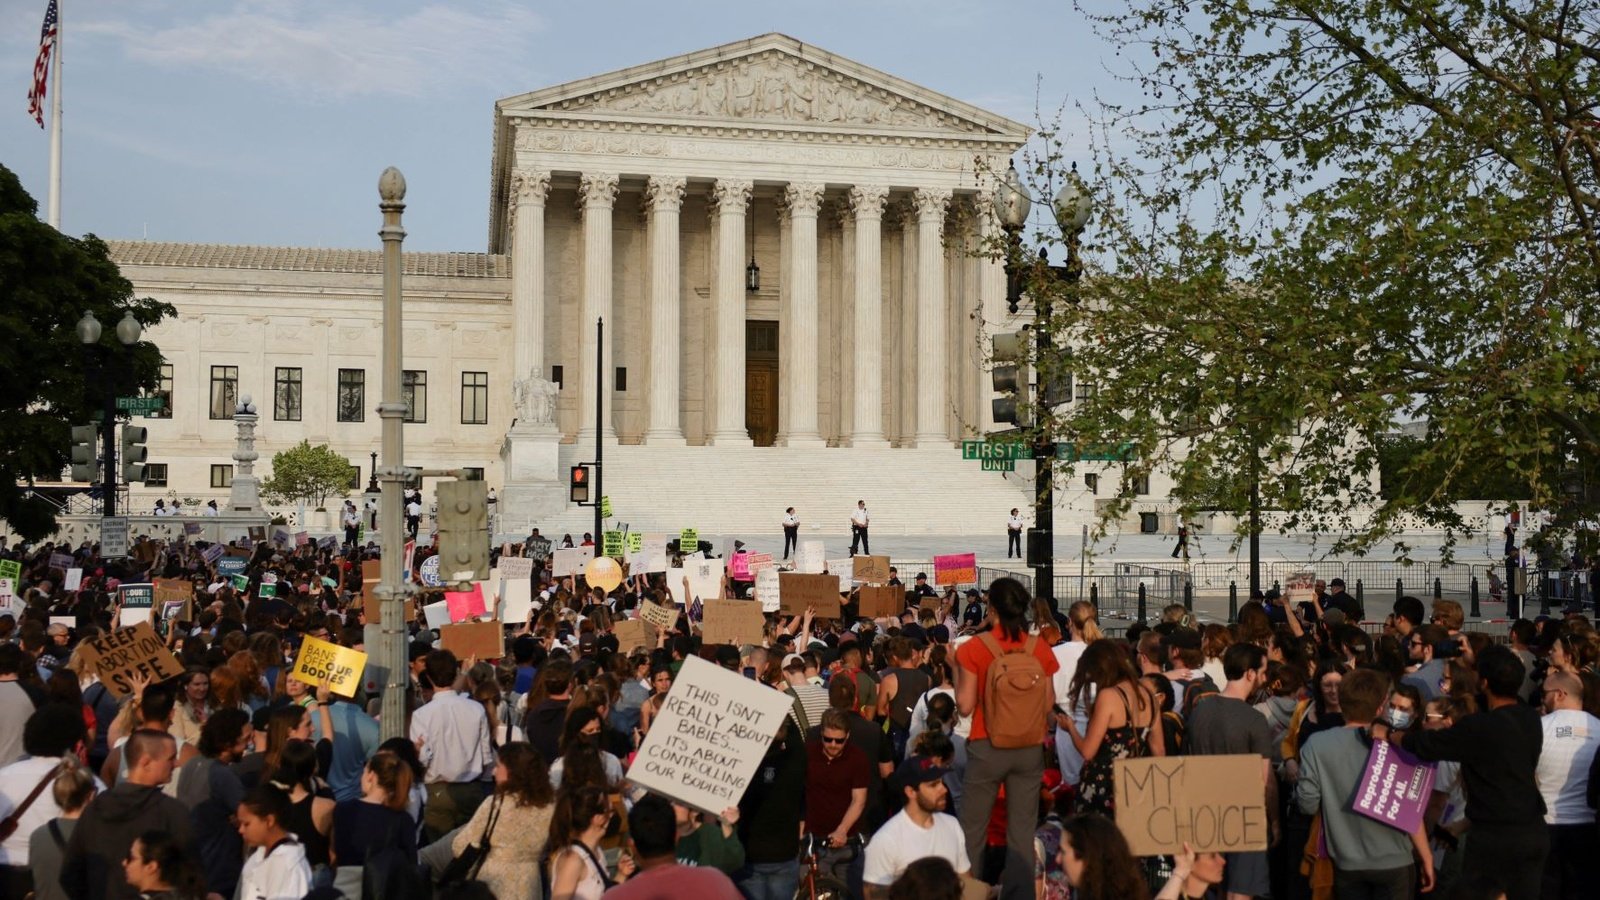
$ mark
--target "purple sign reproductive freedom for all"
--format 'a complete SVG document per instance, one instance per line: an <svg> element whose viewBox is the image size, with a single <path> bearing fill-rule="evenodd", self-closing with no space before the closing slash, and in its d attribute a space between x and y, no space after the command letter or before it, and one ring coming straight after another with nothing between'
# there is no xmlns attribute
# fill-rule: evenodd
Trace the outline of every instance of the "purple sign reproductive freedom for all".
<svg viewBox="0 0 1600 900"><path fill-rule="evenodd" d="M1408 833L1415 831L1422 821L1435 778L1435 764L1422 762L1402 749L1385 741L1375 741L1371 747L1363 776L1352 799L1352 806L1355 812Z"/></svg>

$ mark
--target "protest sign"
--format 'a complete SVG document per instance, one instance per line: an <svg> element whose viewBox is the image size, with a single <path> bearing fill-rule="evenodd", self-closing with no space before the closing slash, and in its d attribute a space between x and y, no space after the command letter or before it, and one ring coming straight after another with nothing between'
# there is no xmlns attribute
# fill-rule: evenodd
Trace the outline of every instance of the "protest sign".
<svg viewBox="0 0 1600 900"><path fill-rule="evenodd" d="M867 618L898 617L906 608L906 592L903 587L892 585L877 586L868 584L859 590L859 615Z"/></svg>
<svg viewBox="0 0 1600 900"><path fill-rule="evenodd" d="M263 582L258 588L257 597L263 599L277 597L277 585Z"/></svg>
<svg viewBox="0 0 1600 900"><path fill-rule="evenodd" d="M14 580L9 578L0 578L0 611L8 612L16 618L20 618L23 606L16 594L16 584Z"/></svg>
<svg viewBox="0 0 1600 900"><path fill-rule="evenodd" d="M601 556L589 561L584 568L584 575L586 583L591 587L597 587L609 593L621 584L623 580L622 568L615 558L608 556Z"/></svg>
<svg viewBox="0 0 1600 900"><path fill-rule="evenodd" d="M107 687L120 698L132 694L134 676L146 676L152 683L166 680L182 674L184 670L178 660L167 648L147 620L134 626L121 628L109 634L83 641L79 646L87 648L85 654Z"/></svg>
<svg viewBox="0 0 1600 900"><path fill-rule="evenodd" d="M822 574L780 573L780 612L785 615L803 615L808 606L814 606L816 618L838 618L840 614L840 596L838 580L834 575Z"/></svg>
<svg viewBox="0 0 1600 900"><path fill-rule="evenodd" d="M625 552L625 537L622 531L607 531L603 533L602 550L602 555L619 561L623 559Z"/></svg>
<svg viewBox="0 0 1600 900"><path fill-rule="evenodd" d="M930 610L937 614L941 607L941 601L938 597L924 596L919 599L919 610Z"/></svg>
<svg viewBox="0 0 1600 900"><path fill-rule="evenodd" d="M309 544L309 533L304 531L294 533L294 543L296 547L302 547Z"/></svg>
<svg viewBox="0 0 1600 900"><path fill-rule="evenodd" d="M83 575L83 570L80 568L70 568L66 570L66 575L63 586L65 591L76 591L80 589Z"/></svg>
<svg viewBox="0 0 1600 900"><path fill-rule="evenodd" d="M10 581L14 584L20 581L21 577L21 563L15 560L0 560L0 578L6 579Z"/></svg>
<svg viewBox="0 0 1600 900"><path fill-rule="evenodd" d="M286 526L273 526L271 534L271 543L275 546L281 549L286 549L292 545L294 541L293 534Z"/></svg>
<svg viewBox="0 0 1600 900"><path fill-rule="evenodd" d="M49 560L49 564L50 568L59 570L64 572L72 566L74 561L73 556L61 553L51 553Z"/></svg>
<svg viewBox="0 0 1600 900"><path fill-rule="evenodd" d="M589 545L584 547L562 548L554 551L553 566L553 574L556 578L579 575L589 560L594 558L594 547Z"/></svg>
<svg viewBox="0 0 1600 900"><path fill-rule="evenodd" d="M540 560L549 558L553 546L551 540L542 538L531 538L524 543L524 553L527 558Z"/></svg>
<svg viewBox="0 0 1600 900"><path fill-rule="evenodd" d="M451 622L461 622L485 614L487 610L487 604L482 589L482 583L473 583L469 591L445 591L444 596Z"/></svg>
<svg viewBox="0 0 1600 900"><path fill-rule="evenodd" d="M170 603L176 603L182 605L182 611L178 614L180 618L187 621L192 619L193 584L185 579L153 579L154 595L154 602L164 608Z"/></svg>
<svg viewBox="0 0 1600 900"><path fill-rule="evenodd" d="M646 622L639 620L625 619L615 622L613 628L613 633L617 640L619 652L625 655L636 649L647 648L653 643L647 633L649 627Z"/></svg>
<svg viewBox="0 0 1600 900"><path fill-rule="evenodd" d="M129 544L129 520L125 517L107 517L100 520L100 555L107 559L127 557Z"/></svg>
<svg viewBox="0 0 1600 900"><path fill-rule="evenodd" d="M225 577L231 577L243 574L247 563L245 558L226 556L216 562L218 574Z"/></svg>
<svg viewBox="0 0 1600 900"><path fill-rule="evenodd" d="M226 548L223 544L211 544L202 551L202 557L207 564L217 565L219 560L223 558Z"/></svg>
<svg viewBox="0 0 1600 900"><path fill-rule="evenodd" d="M751 581L748 554L742 553L736 553L729 559L728 568L728 573L730 580L739 581Z"/></svg>
<svg viewBox="0 0 1600 900"><path fill-rule="evenodd" d="M627 774L627 781L712 815L738 804L793 702L790 696L690 655L685 661Z"/></svg>
<svg viewBox="0 0 1600 900"><path fill-rule="evenodd" d="M441 561L439 556L435 555L424 560L418 568L418 577L422 584L428 587L442 587L444 582L439 573Z"/></svg>
<svg viewBox="0 0 1600 900"><path fill-rule="evenodd" d="M328 535L318 540L317 545L319 549L328 550L334 550L338 548L338 537L334 535Z"/></svg>
<svg viewBox="0 0 1600 900"><path fill-rule="evenodd" d="M232 587L235 591L242 592L248 589L249 577L241 573L229 577Z"/></svg>
<svg viewBox="0 0 1600 900"><path fill-rule="evenodd" d="M1292 605L1302 602L1311 603L1315 595L1314 587L1315 579L1315 573L1311 571L1299 571L1290 574L1284 581L1284 594L1285 604Z"/></svg>
<svg viewBox="0 0 1600 900"><path fill-rule="evenodd" d="M1168 855L1181 852L1185 841L1197 852L1235 852L1265 850L1269 844L1262 757L1254 755L1226 755L1117 759L1114 764L1114 794L1116 805L1116 822L1135 856Z"/></svg>
<svg viewBox="0 0 1600 900"><path fill-rule="evenodd" d="M975 584L977 580L976 565L976 557L974 553L939 555L933 559L935 572L934 583L939 586L950 585Z"/></svg>
<svg viewBox="0 0 1600 900"><path fill-rule="evenodd" d="M365 560L361 562L362 584L361 590L363 599L370 603L376 601L372 590L382 581L381 568L382 562L381 560ZM369 613L369 619L375 620L376 616Z"/></svg>
<svg viewBox="0 0 1600 900"><path fill-rule="evenodd" d="M502 579L507 581L522 580L527 580L531 578L533 567L533 560L529 558L501 556L498 568Z"/></svg>
<svg viewBox="0 0 1600 900"><path fill-rule="evenodd" d="M363 681L361 677L366 665L367 654L312 637L305 637L290 675L296 680L316 688L326 681L333 693L352 698Z"/></svg>
<svg viewBox="0 0 1600 900"><path fill-rule="evenodd" d="M532 611L533 598L531 582L525 579L505 581L499 607L499 618L504 622L526 622Z"/></svg>
<svg viewBox="0 0 1600 900"><path fill-rule="evenodd" d="M703 605L702 639L705 644L729 644L736 646L747 644L762 645L764 637L765 618L758 603L746 600L706 600Z"/></svg>
<svg viewBox="0 0 1600 900"><path fill-rule="evenodd" d="M660 630L671 630L675 628L679 613L676 609L659 605L649 600L643 600L639 607L639 620L646 622Z"/></svg>
<svg viewBox="0 0 1600 900"><path fill-rule="evenodd" d="M479 661L497 659L505 655L503 627L499 621L491 621L446 625L440 629L440 647L453 653L462 661L475 656Z"/></svg>
<svg viewBox="0 0 1600 900"><path fill-rule="evenodd" d="M759 570L755 577L755 593L764 613L778 612L781 606L781 592L780 571L774 566L769 566Z"/></svg>
<svg viewBox="0 0 1600 900"><path fill-rule="evenodd" d="M843 593L848 593L853 587L853 564L850 558L834 560L828 560L826 567L827 573L836 577L838 582L838 590Z"/></svg>
<svg viewBox="0 0 1600 900"><path fill-rule="evenodd" d="M823 572L826 564L825 557L825 546L823 541L804 541L799 543L795 556L795 571L804 574L819 574Z"/></svg>
<svg viewBox="0 0 1600 900"><path fill-rule="evenodd" d="M636 555L632 570L636 574L649 574L662 573L668 571L668 557L664 546L655 548L647 546Z"/></svg>
<svg viewBox="0 0 1600 900"><path fill-rule="evenodd" d="M749 579L754 579L761 570L776 565L772 554L759 553L746 554L746 567L749 573Z"/></svg>
<svg viewBox="0 0 1600 900"><path fill-rule="evenodd" d="M685 528L681 530L679 537L679 554L688 554L697 551L698 547L698 534L696 529L692 528Z"/></svg>
<svg viewBox="0 0 1600 900"><path fill-rule="evenodd" d="M1353 812L1411 834L1421 822L1431 795L1436 769L1432 763L1424 763L1403 749L1384 741L1374 741L1370 749L1366 766L1351 801Z"/></svg>
<svg viewBox="0 0 1600 900"><path fill-rule="evenodd" d="M203 528L201 524L197 522L186 522L183 527L185 536L197 536L203 532Z"/></svg>
<svg viewBox="0 0 1600 900"><path fill-rule="evenodd" d="M889 556L856 556L852 558L854 580L870 584L881 585L888 581L889 577L890 560Z"/></svg>
<svg viewBox="0 0 1600 900"><path fill-rule="evenodd" d="M154 605L154 590L152 584L124 584L119 587L120 602L122 606L120 624L125 627L144 622L149 622Z"/></svg>
<svg viewBox="0 0 1600 900"><path fill-rule="evenodd" d="M247 532L248 538L252 544L261 543L265 541L267 536L267 530L265 526L247 526Z"/></svg>
<svg viewBox="0 0 1600 900"><path fill-rule="evenodd" d="M436 630L443 628L451 623L449 606L446 601L442 600L425 605L422 609L427 627Z"/></svg>
<svg viewBox="0 0 1600 900"><path fill-rule="evenodd" d="M633 531L626 534L626 552L629 557L639 552L643 549L644 536L642 532Z"/></svg>
<svg viewBox="0 0 1600 900"><path fill-rule="evenodd" d="M714 560L697 560L685 563L685 573L689 580L692 597L702 600L722 598L722 575L723 569L720 563Z"/></svg>
<svg viewBox="0 0 1600 900"><path fill-rule="evenodd" d="M666 573L665 582L670 597L675 604L685 607L692 599L686 592L686 568L669 568Z"/></svg>

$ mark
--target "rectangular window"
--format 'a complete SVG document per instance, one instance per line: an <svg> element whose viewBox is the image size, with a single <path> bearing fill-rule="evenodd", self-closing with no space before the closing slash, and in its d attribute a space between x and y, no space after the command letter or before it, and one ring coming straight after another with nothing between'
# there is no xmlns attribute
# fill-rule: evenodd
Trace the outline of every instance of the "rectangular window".
<svg viewBox="0 0 1600 900"><path fill-rule="evenodd" d="M1150 494L1150 480L1148 474L1135 476L1132 480L1133 488L1135 495L1142 496Z"/></svg>
<svg viewBox="0 0 1600 900"><path fill-rule="evenodd" d="M552 370L551 381L556 384L559 389L564 387L564 370L562 365L553 365Z"/></svg>
<svg viewBox="0 0 1600 900"><path fill-rule="evenodd" d="M233 417L237 401L238 391L238 366L210 366L210 411L209 418L215 420L225 420Z"/></svg>
<svg viewBox="0 0 1600 900"><path fill-rule="evenodd" d="M297 367L279 367L275 369L274 390L274 420L279 421L300 421L302 405L302 369Z"/></svg>
<svg viewBox="0 0 1600 900"><path fill-rule="evenodd" d="M615 389L618 393L627 391L627 371L626 367L617 367L615 375Z"/></svg>
<svg viewBox="0 0 1600 900"><path fill-rule="evenodd" d="M151 414L147 417L154 418L171 419L172 415L173 380L174 374L173 365L164 362L160 367L156 389L148 395L162 398L163 403L160 410Z"/></svg>
<svg viewBox="0 0 1600 900"><path fill-rule="evenodd" d="M1092 399L1097 393L1097 383L1086 379L1079 381L1076 387L1076 399L1080 402L1086 401Z"/></svg>
<svg viewBox="0 0 1600 900"><path fill-rule="evenodd" d="M465 480L472 481L482 481L484 476L484 468L480 467L463 467L466 474Z"/></svg>
<svg viewBox="0 0 1600 900"><path fill-rule="evenodd" d="M404 370L402 382L402 399L407 409L402 421L409 423L425 423L427 419L427 371Z"/></svg>
<svg viewBox="0 0 1600 900"><path fill-rule="evenodd" d="M463 372L461 383L461 424L488 424L488 372Z"/></svg>
<svg viewBox="0 0 1600 900"><path fill-rule="evenodd" d="M365 369L346 369L342 368L338 370L337 405L337 421L342 422L364 422L364 405Z"/></svg>
<svg viewBox="0 0 1600 900"><path fill-rule="evenodd" d="M353 491L361 490L362 486L362 481L361 468L356 465L351 465L349 469L349 476L347 480L347 489Z"/></svg>
<svg viewBox="0 0 1600 900"><path fill-rule="evenodd" d="M233 477L234 466L224 464L212 464L210 468L210 487L215 488L230 488Z"/></svg>
<svg viewBox="0 0 1600 900"><path fill-rule="evenodd" d="M168 464L148 463L145 467L145 477L143 482L146 487L166 487L168 476Z"/></svg>

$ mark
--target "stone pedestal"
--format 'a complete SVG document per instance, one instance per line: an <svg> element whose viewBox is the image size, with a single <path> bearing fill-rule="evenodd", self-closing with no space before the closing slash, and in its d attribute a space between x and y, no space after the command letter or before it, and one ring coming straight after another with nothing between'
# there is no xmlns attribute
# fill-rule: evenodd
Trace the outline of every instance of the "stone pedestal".
<svg viewBox="0 0 1600 900"><path fill-rule="evenodd" d="M555 384L534 376L515 383L513 389L517 419L503 441L500 452L504 475L504 488L498 493L496 530L503 534L525 533L540 522L564 511L567 506L566 486L560 460L561 435L555 424Z"/></svg>

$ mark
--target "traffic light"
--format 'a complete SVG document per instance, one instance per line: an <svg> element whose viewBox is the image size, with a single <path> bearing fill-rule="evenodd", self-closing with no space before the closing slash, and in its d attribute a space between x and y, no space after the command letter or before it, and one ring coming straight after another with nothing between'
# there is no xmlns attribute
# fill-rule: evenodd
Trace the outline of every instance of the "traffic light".
<svg viewBox="0 0 1600 900"><path fill-rule="evenodd" d="M71 427L71 477L74 482L91 483L97 481L96 448L98 429L92 425Z"/></svg>
<svg viewBox="0 0 1600 900"><path fill-rule="evenodd" d="M488 579L490 537L488 532L487 487L485 482L473 480L441 481L436 488L439 576L447 585L452 584L463 590L473 582Z"/></svg>
<svg viewBox="0 0 1600 900"><path fill-rule="evenodd" d="M577 465L571 467L569 484L570 492L570 502L577 504L587 504L590 499L590 470L588 466Z"/></svg>
<svg viewBox="0 0 1600 900"><path fill-rule="evenodd" d="M122 471L122 481L127 484L142 483L145 477L145 461L147 457L147 448L143 445L147 438L147 428L141 426L123 425L121 433L121 447L120 458L123 464Z"/></svg>
<svg viewBox="0 0 1600 900"><path fill-rule="evenodd" d="M1026 390L1021 367L1024 357L1024 332L995 334L992 341L993 349L992 383L996 397L991 401L993 417L996 422L1022 426L1019 398Z"/></svg>

